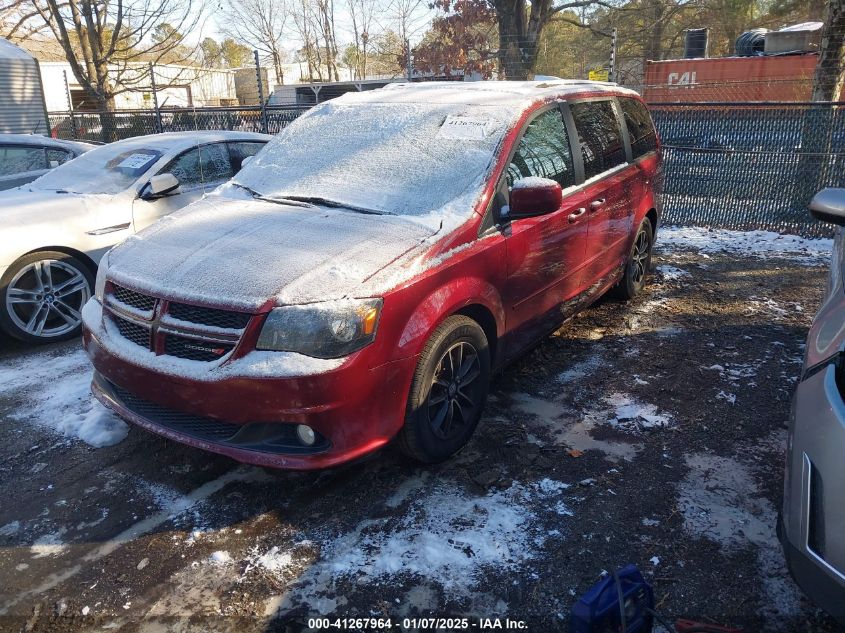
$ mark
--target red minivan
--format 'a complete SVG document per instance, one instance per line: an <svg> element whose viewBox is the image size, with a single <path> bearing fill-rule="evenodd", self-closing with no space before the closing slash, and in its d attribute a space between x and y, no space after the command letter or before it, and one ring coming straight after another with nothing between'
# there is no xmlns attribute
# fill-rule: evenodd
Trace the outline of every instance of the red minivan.
<svg viewBox="0 0 845 633"><path fill-rule="evenodd" d="M628 299L644 287L659 218L660 146L649 114L638 94L612 84L558 80L542 82L421 83L347 95L315 107L286 128L225 186L115 247L100 264L95 295L84 308L84 346L95 366L93 394L125 420L168 438L252 464L293 469L327 468L368 454L396 438L402 450L424 463L444 460L466 445L481 417L492 374L611 288Z"/></svg>

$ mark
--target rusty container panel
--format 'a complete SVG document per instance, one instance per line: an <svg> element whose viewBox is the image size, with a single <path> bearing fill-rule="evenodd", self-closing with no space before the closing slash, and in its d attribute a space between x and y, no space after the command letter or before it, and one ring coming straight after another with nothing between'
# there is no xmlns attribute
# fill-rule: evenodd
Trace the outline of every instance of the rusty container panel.
<svg viewBox="0 0 845 633"><path fill-rule="evenodd" d="M797 55L713 58L649 61L646 66L646 85L642 94L647 102L712 102L809 101L812 93L812 83L818 55L814 53Z"/></svg>

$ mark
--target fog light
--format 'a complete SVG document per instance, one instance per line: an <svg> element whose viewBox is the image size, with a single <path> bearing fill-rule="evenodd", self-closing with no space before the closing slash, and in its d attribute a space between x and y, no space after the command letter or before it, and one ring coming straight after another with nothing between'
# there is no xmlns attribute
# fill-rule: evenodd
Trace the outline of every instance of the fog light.
<svg viewBox="0 0 845 633"><path fill-rule="evenodd" d="M312 446L315 442L316 438L315 433L312 428L306 425L299 424L296 428L296 432L299 439L304 445L308 446Z"/></svg>

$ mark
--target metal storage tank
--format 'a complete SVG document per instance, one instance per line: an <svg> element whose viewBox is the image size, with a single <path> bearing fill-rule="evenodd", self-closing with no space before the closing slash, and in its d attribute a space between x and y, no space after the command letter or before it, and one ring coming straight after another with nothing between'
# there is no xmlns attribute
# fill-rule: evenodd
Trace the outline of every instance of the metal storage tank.
<svg viewBox="0 0 845 633"><path fill-rule="evenodd" d="M49 135L49 127L42 84L37 60L24 50L4 39L0 38L0 133L37 133Z"/></svg>

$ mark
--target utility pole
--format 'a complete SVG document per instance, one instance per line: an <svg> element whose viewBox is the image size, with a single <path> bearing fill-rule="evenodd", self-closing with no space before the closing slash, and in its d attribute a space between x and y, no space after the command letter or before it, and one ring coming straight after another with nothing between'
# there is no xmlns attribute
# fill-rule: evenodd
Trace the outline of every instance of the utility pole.
<svg viewBox="0 0 845 633"><path fill-rule="evenodd" d="M267 117L266 106L263 91L263 85L258 50L253 51L256 70L256 77L257 81L258 95L261 111L262 132L267 135L269 127Z"/></svg>
<svg viewBox="0 0 845 633"><path fill-rule="evenodd" d="M153 102L156 119L157 129L156 131L159 133L163 132L163 125L157 97L157 90L154 73L154 66L151 61L149 64L150 81L151 85Z"/></svg>
<svg viewBox="0 0 845 633"><path fill-rule="evenodd" d="M609 81L613 82L617 82L617 44L618 40L617 35L617 28L614 27L612 31L611 40L611 53L610 60Z"/></svg>
<svg viewBox="0 0 845 633"><path fill-rule="evenodd" d="M74 140L78 139L78 133L73 108L73 104L66 70L63 70L63 74L66 91L66 95L70 120L72 137Z"/></svg>

